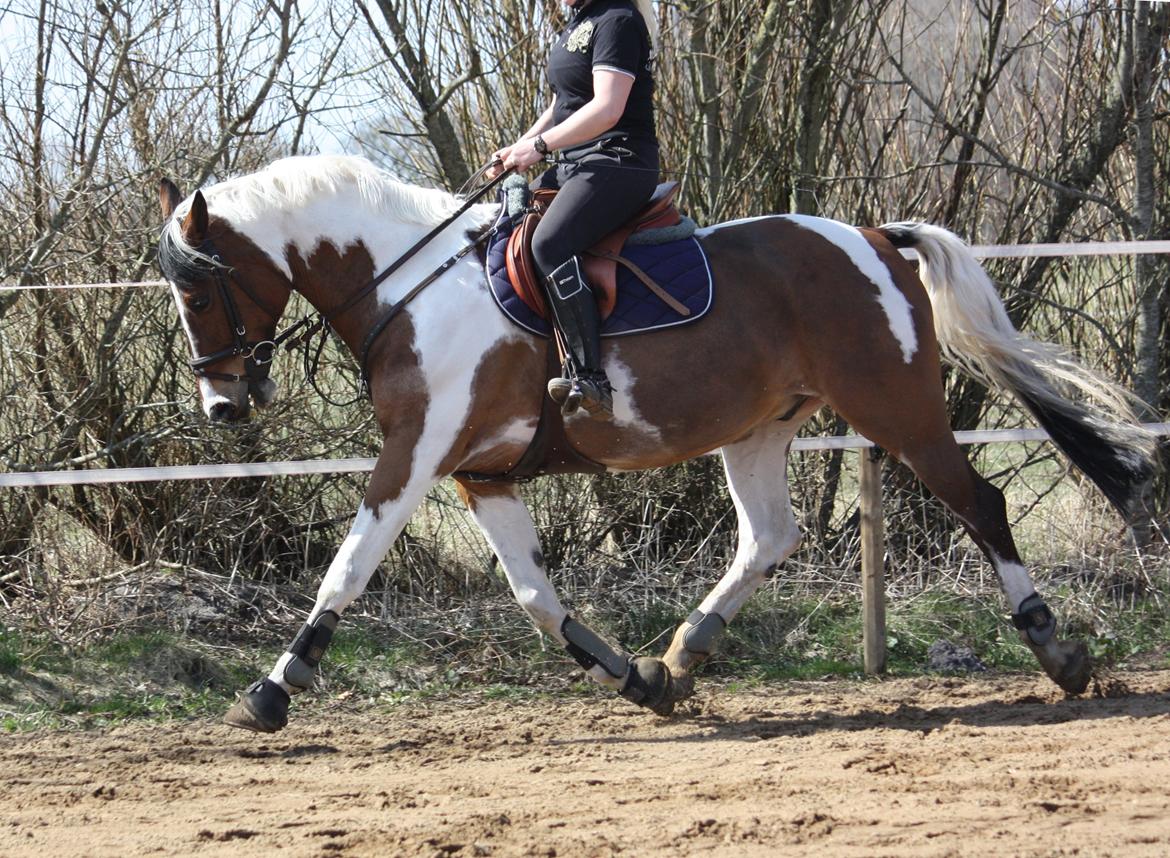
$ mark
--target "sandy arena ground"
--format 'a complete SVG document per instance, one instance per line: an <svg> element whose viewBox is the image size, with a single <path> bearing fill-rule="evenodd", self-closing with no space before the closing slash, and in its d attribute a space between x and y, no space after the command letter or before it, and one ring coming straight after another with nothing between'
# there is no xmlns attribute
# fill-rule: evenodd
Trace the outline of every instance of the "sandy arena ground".
<svg viewBox="0 0 1170 858"><path fill-rule="evenodd" d="M414 704L378 714L354 714L329 701L310 702L276 737L249 735L208 721L0 737L0 856L279 855L296 856L573 856L810 855L823 856L1170 856L1170 670L1121 674L1104 691L1115 696L1067 700L1042 676L796 683L732 694L705 685L689 710L665 721L618 700L485 701Z"/></svg>

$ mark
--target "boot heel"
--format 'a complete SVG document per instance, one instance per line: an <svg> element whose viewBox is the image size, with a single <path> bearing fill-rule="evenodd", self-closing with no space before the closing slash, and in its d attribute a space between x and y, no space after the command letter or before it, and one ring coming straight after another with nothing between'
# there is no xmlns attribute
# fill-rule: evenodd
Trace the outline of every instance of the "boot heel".
<svg viewBox="0 0 1170 858"><path fill-rule="evenodd" d="M575 383L562 403L561 412L563 416L570 416L578 411L581 406L583 397L582 391Z"/></svg>

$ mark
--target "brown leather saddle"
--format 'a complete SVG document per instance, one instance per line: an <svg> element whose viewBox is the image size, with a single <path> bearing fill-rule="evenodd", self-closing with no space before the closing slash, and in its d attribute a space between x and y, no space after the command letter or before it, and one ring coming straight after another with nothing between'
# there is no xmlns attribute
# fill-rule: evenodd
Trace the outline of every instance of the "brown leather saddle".
<svg viewBox="0 0 1170 858"><path fill-rule="evenodd" d="M584 276L594 293L602 320L610 315L616 302L617 264L623 264L649 289L679 314L689 316L691 311L670 295L632 262L619 253L630 235L638 231L674 226L681 222L681 215L673 202L679 187L678 181L659 184L654 194L639 213L588 250L581 259ZM531 208L509 239L506 252L506 267L509 279L517 294L531 310L543 318L548 318L542 287L531 253L531 243L534 230L556 194L557 189L534 190Z"/></svg>

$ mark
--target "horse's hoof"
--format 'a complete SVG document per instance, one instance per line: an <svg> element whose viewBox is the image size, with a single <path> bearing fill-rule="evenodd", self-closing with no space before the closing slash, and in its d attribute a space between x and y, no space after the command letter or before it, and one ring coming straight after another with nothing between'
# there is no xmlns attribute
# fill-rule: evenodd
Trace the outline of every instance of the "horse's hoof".
<svg viewBox="0 0 1170 858"><path fill-rule="evenodd" d="M661 659L646 657L639 657L631 661L629 675L625 686L620 693L621 696L662 716L669 716L673 712L675 703L693 694L693 679L685 674L675 677Z"/></svg>
<svg viewBox="0 0 1170 858"><path fill-rule="evenodd" d="M1042 646L1029 645L1050 678L1068 694L1081 694L1087 689L1092 677L1093 662L1086 645L1082 641L1053 640Z"/></svg>
<svg viewBox="0 0 1170 858"><path fill-rule="evenodd" d="M290 696L278 685L269 679L263 679L255 683L247 689L225 715L224 723L231 726L256 732L267 733L274 733L286 726Z"/></svg>

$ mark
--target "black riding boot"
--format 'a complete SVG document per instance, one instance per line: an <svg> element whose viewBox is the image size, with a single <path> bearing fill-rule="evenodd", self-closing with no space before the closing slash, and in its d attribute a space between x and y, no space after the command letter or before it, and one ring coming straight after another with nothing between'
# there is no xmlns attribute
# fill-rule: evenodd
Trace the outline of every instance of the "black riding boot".
<svg viewBox="0 0 1170 858"><path fill-rule="evenodd" d="M600 320L595 300L581 273L577 257L572 257L546 277L546 293L550 300L554 322L560 333L567 355L562 370L565 376L551 379L548 384L548 394L562 406L562 413L569 415L582 406L591 414L612 414L612 389L601 365L600 352Z"/></svg>

